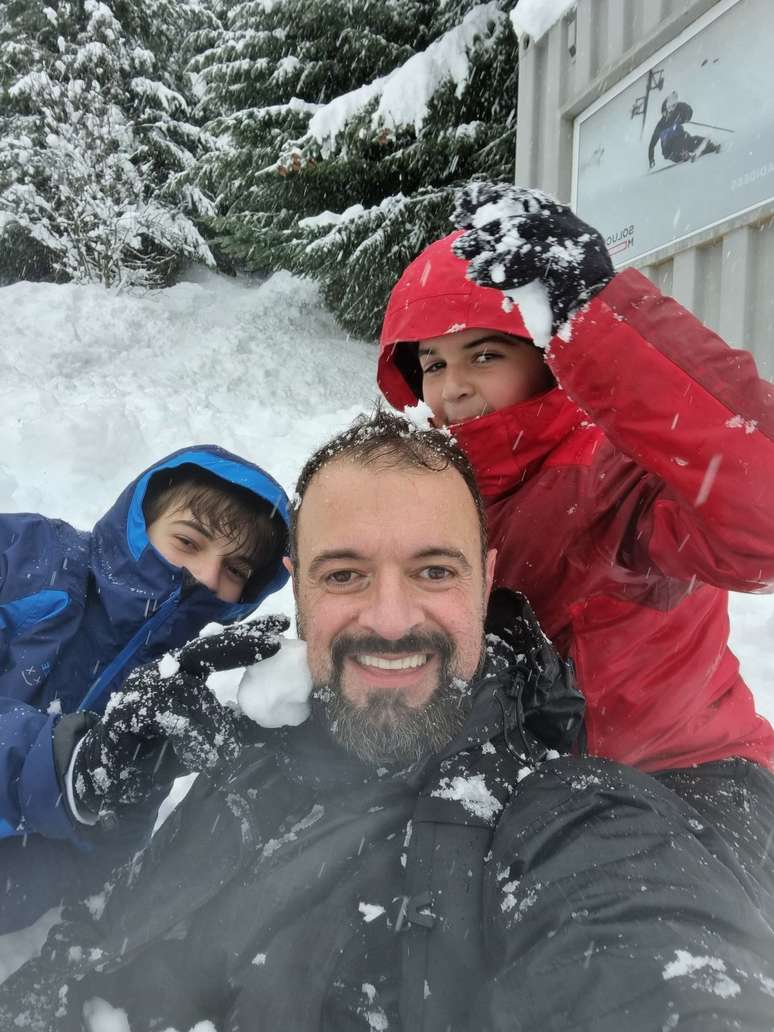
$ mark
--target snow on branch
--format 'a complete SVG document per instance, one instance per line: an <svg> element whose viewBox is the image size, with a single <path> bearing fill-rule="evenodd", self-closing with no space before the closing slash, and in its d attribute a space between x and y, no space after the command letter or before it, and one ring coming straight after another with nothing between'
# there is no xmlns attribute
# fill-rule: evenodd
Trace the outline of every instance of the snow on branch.
<svg viewBox="0 0 774 1032"><path fill-rule="evenodd" d="M187 113L188 105L180 93L167 87L161 82L141 77L136 77L131 80L130 86L133 92L145 100L153 100L166 112L173 110L181 111Z"/></svg>
<svg viewBox="0 0 774 1032"><path fill-rule="evenodd" d="M467 82L470 68L469 51L477 41L489 43L507 17L493 1L472 8L460 24L447 32L392 72L333 100L314 115L309 126L309 135L318 141L326 155L334 150L337 138L349 121L371 102L378 99L372 118L372 125L393 128L411 124L418 132L426 118L430 101L443 82L450 80L455 84L457 96L461 96Z"/></svg>

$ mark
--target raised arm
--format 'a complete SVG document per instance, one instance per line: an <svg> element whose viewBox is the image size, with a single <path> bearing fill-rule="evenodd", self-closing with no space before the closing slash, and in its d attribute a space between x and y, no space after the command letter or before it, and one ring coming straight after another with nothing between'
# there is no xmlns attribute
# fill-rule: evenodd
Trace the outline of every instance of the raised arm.
<svg viewBox="0 0 774 1032"><path fill-rule="evenodd" d="M615 277L572 321L570 341L553 338L547 360L566 393L603 429L612 443L660 481L638 516L636 553L666 574L685 579L695 578L722 588L752 592L774 590L774 387L760 378L751 354L730 348L677 302L660 294L654 284L631 269Z"/></svg>
<svg viewBox="0 0 774 1032"><path fill-rule="evenodd" d="M603 429L610 442L651 478L631 487L629 562L657 566L663 573L687 580L695 578L722 588L753 592L774 590L774 387L759 377L751 355L730 348L674 300L666 297L633 269L616 276L600 234L545 194L498 184L472 184L459 197L456 220L467 231L454 245L457 254L470 260L469 276L483 286L497 287L518 304L520 287L542 285L552 337L533 332L535 344L547 346L547 361L564 391ZM611 558L627 562L623 549ZM600 482L599 493L605 494L609 486Z"/></svg>

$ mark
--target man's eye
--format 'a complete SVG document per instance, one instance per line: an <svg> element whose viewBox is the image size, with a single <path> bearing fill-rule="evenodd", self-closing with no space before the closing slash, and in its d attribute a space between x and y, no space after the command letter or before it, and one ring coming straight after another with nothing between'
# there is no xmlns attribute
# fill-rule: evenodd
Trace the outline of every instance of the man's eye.
<svg viewBox="0 0 774 1032"><path fill-rule="evenodd" d="M420 578L437 582L451 579L455 576L455 572L447 567L437 566L432 566L421 569L420 573Z"/></svg>
<svg viewBox="0 0 774 1032"><path fill-rule="evenodd" d="M477 354L474 360L476 364L485 364L493 360L500 358L501 356L495 352L485 351Z"/></svg>
<svg viewBox="0 0 774 1032"><path fill-rule="evenodd" d="M329 586L338 587L350 586L356 583L360 575L355 570L337 570L326 574L325 581Z"/></svg>

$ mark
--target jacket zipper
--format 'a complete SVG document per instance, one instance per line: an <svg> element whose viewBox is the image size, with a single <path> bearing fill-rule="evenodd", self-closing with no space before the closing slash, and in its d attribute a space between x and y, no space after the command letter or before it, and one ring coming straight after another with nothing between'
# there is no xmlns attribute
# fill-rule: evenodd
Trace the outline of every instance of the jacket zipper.
<svg viewBox="0 0 774 1032"><path fill-rule="evenodd" d="M179 587L158 609L154 615L142 625L120 652L108 665L91 687L79 705L78 711L89 709L95 702L99 702L107 692L112 683L126 667L142 646L148 642L156 629L168 619L171 610L176 608L181 592Z"/></svg>

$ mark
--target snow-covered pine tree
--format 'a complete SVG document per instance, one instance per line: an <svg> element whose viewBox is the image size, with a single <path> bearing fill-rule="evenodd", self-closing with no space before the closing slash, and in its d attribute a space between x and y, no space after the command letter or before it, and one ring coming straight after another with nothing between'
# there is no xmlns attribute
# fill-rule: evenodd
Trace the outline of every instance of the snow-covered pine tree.
<svg viewBox="0 0 774 1032"><path fill-rule="evenodd" d="M400 65L429 42L428 27L437 4L431 0L358 0L248 0L229 11L220 39L196 57L190 67L203 84L199 110L210 119L205 129L216 138L216 148L197 164L198 183L215 197L219 217L211 223L217 234L215 242L238 262L254 269L276 264L262 258L268 242L300 217L315 215L323 208L342 210L349 205L350 187L344 176L330 175L327 165L315 176L309 163L304 179L287 173L298 168L291 155L287 169L278 165L277 155L287 150L290 141L305 137L310 119L321 106ZM384 196L378 187L372 196Z"/></svg>
<svg viewBox="0 0 774 1032"><path fill-rule="evenodd" d="M189 104L174 78L176 45L190 18L189 0L135 0L60 2L55 10L36 0L7 5L0 28L0 222L6 279L47 272L78 281L96 280L108 285L165 282L180 257L212 262L212 255L190 216L212 212L206 198L182 178L199 153L199 132L189 121ZM31 248L37 263L33 270L28 267Z"/></svg>
<svg viewBox="0 0 774 1032"><path fill-rule="evenodd" d="M272 134L256 121L250 123L252 151L243 145L241 168L233 170L230 194L225 182L219 196L227 211L216 223L223 246L251 269L287 268L319 280L326 300L344 327L362 337L377 334L388 292L405 265L430 241L448 231L454 187L476 175L494 179L511 179L513 166L517 83L517 45L507 15L516 0L443 0L414 10L412 53L384 54L384 60L365 77L363 64L358 66L358 81L348 90L340 76L325 93L304 97L320 105ZM353 4L339 3L339 15L348 18L348 41L357 49ZM278 18L289 5L288 0L275 9ZM383 5L395 11L404 4ZM296 80L288 86L297 95ZM293 129L304 122L303 133Z"/></svg>

